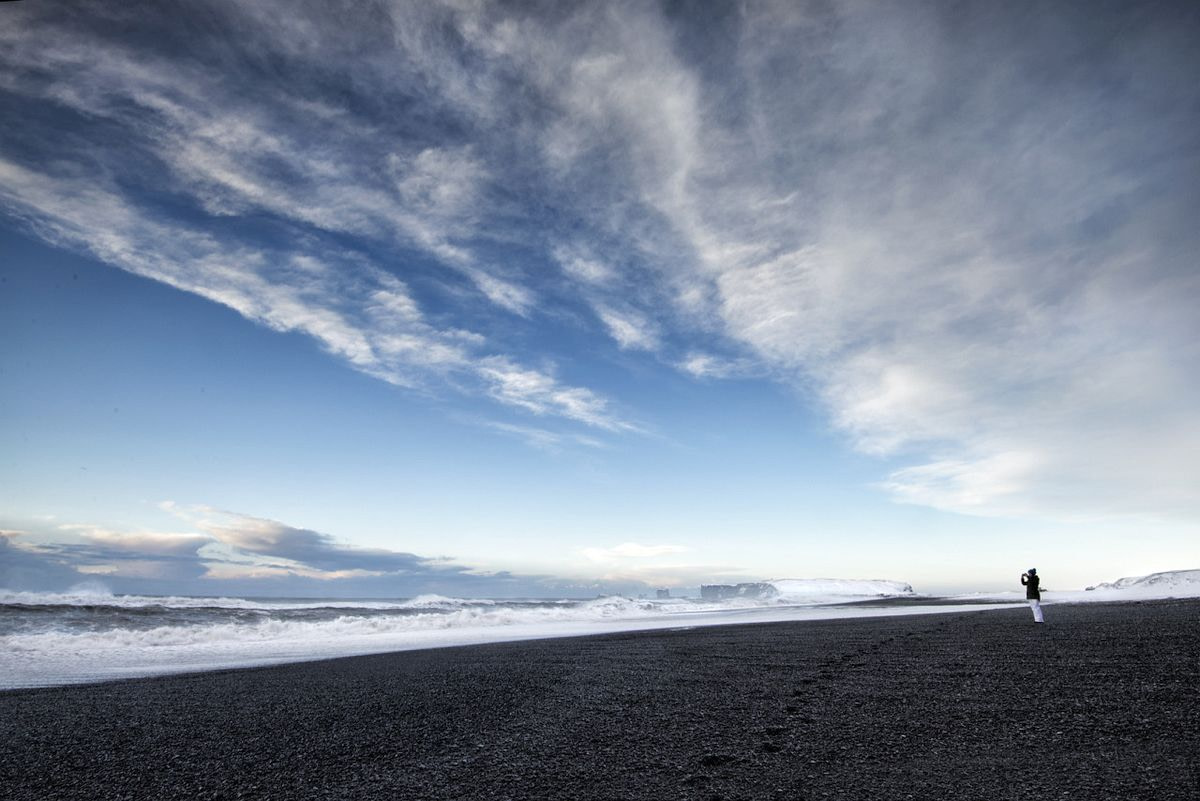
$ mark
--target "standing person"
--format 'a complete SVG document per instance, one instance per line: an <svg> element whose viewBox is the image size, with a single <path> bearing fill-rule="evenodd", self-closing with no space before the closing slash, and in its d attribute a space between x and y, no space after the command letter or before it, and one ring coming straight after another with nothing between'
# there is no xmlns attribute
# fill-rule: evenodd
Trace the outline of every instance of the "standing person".
<svg viewBox="0 0 1200 801"><path fill-rule="evenodd" d="M1021 584L1026 587L1026 596L1033 613L1035 623L1044 623L1043 616L1040 605L1040 577L1037 575L1036 568L1029 568L1027 572L1021 575Z"/></svg>

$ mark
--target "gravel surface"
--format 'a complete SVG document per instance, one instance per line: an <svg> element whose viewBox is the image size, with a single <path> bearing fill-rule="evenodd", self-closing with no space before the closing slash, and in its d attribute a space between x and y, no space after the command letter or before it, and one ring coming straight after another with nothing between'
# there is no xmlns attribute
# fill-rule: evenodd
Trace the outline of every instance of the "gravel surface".
<svg viewBox="0 0 1200 801"><path fill-rule="evenodd" d="M464 647L71 687L0 692L0 797L7 799L481 799L1039 799L1200 799L1200 601L1048 606L1042 628L1023 610L723 627Z"/></svg>

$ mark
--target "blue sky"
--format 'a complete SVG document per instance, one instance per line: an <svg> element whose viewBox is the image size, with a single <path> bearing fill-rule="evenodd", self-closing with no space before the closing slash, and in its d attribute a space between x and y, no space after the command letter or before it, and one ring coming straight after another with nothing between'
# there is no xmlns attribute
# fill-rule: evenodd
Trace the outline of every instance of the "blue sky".
<svg viewBox="0 0 1200 801"><path fill-rule="evenodd" d="M801 576L904 579L927 591L1001 588L1031 563L1062 588L1200 564L1200 307L1198 12L1184 4L749 4L237 3L213 1L172 6L13 3L0 8L0 243L0 586L58 590L91 579L121 591L234 594L559 595Z"/></svg>

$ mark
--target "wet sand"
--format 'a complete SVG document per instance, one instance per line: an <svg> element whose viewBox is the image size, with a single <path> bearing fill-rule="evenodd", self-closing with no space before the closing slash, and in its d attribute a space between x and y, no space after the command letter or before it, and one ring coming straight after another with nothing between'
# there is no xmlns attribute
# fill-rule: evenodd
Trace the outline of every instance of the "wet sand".
<svg viewBox="0 0 1200 801"><path fill-rule="evenodd" d="M8 799L690 799L1194 799L1200 796L1200 600L1047 606L1045 627L1034 626L1027 610L998 609L975 613L730 626L464 647L99 684L0 693L0 797Z"/></svg>

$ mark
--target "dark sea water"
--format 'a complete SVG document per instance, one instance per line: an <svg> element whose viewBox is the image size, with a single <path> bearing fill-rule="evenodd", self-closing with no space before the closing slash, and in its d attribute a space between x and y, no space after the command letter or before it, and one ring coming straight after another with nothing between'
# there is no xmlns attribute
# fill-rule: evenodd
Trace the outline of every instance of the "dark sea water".
<svg viewBox="0 0 1200 801"><path fill-rule="evenodd" d="M905 608L886 606L898 597L919 600L904 586L847 582L798 586L793 581L790 592L768 598L713 601L679 598L657 600L605 597L590 599L464 599L430 595L404 599L232 598L115 595L93 589L56 594L0 591L0 688L56 684L304 660L338 656L488 642L731 623L899 613ZM884 602L875 606L861 604L868 599Z"/></svg>

